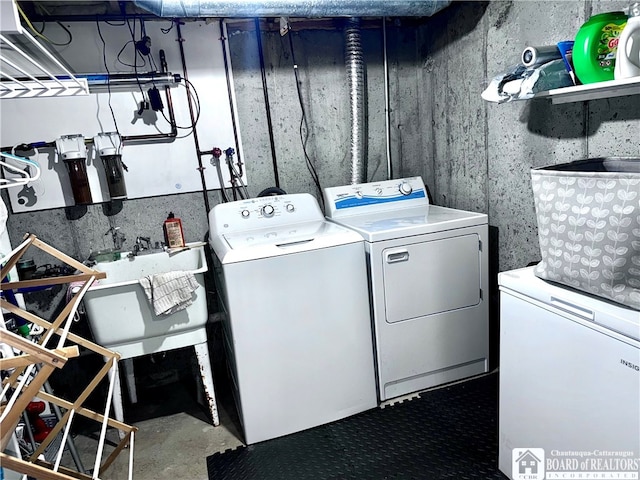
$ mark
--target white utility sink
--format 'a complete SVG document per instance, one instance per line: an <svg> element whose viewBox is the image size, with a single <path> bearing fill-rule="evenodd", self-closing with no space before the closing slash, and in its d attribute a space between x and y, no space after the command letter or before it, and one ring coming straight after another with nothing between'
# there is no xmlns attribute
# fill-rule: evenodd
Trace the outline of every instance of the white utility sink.
<svg viewBox="0 0 640 480"><path fill-rule="evenodd" d="M207 270L206 256L203 243L187 244L188 249L173 254L163 251L144 253L129 257L126 252L121 254L121 259L114 261L99 262L92 268L106 273L107 277L97 281L90 287L83 298L89 324L95 340L99 344L120 354L123 363L132 403L137 402L132 358L189 346L194 346L202 378L206 403L210 411L214 426L219 424L207 341L206 324L208 319L207 296L204 281L204 274ZM195 291L193 303L184 309L168 315L155 315L139 280L145 276L177 271L192 272L199 286ZM122 396L119 377L116 381L113 401L116 419L123 421Z"/></svg>
<svg viewBox="0 0 640 480"><path fill-rule="evenodd" d="M120 260L97 263L93 268L107 274L107 278L94 282L83 298L91 329L97 343L120 353L122 358L127 358L169 350L207 341L204 327L208 317L204 276L207 267L204 245L197 246L171 255L164 251L141 254L128 258L125 252ZM164 273L172 271L183 271L193 273L200 287L194 292L195 298L194 303L185 309L169 315L156 316L148 301L139 279L148 275Z"/></svg>

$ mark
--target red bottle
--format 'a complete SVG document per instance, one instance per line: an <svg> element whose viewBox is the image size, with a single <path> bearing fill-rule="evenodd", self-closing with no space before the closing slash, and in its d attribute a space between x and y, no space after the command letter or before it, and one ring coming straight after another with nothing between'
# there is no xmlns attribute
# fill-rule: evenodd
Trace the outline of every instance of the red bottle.
<svg viewBox="0 0 640 480"><path fill-rule="evenodd" d="M165 241L168 248L184 247L185 243L184 238L181 220L178 217L177 219L171 211L164 223L164 229Z"/></svg>

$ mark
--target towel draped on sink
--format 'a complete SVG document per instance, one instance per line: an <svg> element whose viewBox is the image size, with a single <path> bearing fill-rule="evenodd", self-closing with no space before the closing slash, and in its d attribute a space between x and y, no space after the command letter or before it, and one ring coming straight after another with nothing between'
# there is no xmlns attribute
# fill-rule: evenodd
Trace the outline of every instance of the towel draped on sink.
<svg viewBox="0 0 640 480"><path fill-rule="evenodd" d="M148 275L139 279L139 283L144 289L146 296L156 315L168 315L186 308L192 304L194 300L193 292L199 287L199 285L193 273L180 271L174 271L165 273Z"/></svg>

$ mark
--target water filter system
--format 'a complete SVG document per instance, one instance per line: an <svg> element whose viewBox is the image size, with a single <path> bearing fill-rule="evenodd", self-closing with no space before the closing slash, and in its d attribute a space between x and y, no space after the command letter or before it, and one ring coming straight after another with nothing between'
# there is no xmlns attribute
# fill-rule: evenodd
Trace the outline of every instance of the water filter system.
<svg viewBox="0 0 640 480"><path fill-rule="evenodd" d="M87 173L86 160L87 155L84 136L79 134L61 136L56 139L56 150L66 165L70 180L74 201L78 205L84 205L92 203L92 197Z"/></svg>
<svg viewBox="0 0 640 480"><path fill-rule="evenodd" d="M106 174L109 193L111 200L123 199L127 198L126 186L123 173L124 165L121 157L122 143L120 135L115 131L110 133L100 133L94 137L94 145L103 162L103 164Z"/></svg>

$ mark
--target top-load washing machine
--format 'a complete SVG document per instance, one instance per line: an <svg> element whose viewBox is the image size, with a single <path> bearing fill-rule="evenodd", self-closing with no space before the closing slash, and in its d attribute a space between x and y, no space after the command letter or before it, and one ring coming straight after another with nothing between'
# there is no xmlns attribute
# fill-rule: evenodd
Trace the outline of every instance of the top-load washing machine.
<svg viewBox="0 0 640 480"><path fill-rule="evenodd" d="M486 372L488 368L488 224L487 215L430 205L424 184L420 176L402 179L327 188L324 191L326 214L332 221L350 228L364 238L369 270L379 396L382 401L455 380Z"/></svg>
<svg viewBox="0 0 640 480"><path fill-rule="evenodd" d="M307 193L244 200L216 205L209 214L210 240L215 256L213 263L222 305L224 338L233 390L247 445L292 433L343 418L375 407L377 402L365 256L362 237L351 230L326 221L316 199Z"/></svg>

